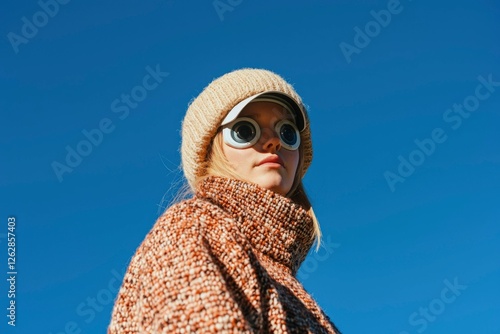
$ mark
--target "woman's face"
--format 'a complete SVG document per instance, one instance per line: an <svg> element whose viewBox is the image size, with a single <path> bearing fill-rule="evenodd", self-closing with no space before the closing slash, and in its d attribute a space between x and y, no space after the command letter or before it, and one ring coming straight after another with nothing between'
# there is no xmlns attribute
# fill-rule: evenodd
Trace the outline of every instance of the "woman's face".
<svg viewBox="0 0 500 334"><path fill-rule="evenodd" d="M286 195L292 187L299 162L299 150L288 150L283 147L277 134L275 128L276 124L283 119L287 119L293 122L293 118L288 111L278 104L271 102L267 102L261 101L248 104L242 111L238 117L247 117L253 119L257 123L261 130L261 135L257 142L252 146L247 148L236 148L231 146L224 142L223 147L224 154L238 175L245 181L257 184L262 187L276 192L282 195Z"/></svg>

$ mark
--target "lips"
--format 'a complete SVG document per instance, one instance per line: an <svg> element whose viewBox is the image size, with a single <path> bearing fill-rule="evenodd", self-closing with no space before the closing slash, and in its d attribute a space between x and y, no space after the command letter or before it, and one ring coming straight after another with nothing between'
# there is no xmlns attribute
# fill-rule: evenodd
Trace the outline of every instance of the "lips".
<svg viewBox="0 0 500 334"><path fill-rule="evenodd" d="M271 165L274 164L278 164L284 167L284 163L282 159L277 155L273 155L266 157L266 158L259 162L258 166L264 165L267 164Z"/></svg>

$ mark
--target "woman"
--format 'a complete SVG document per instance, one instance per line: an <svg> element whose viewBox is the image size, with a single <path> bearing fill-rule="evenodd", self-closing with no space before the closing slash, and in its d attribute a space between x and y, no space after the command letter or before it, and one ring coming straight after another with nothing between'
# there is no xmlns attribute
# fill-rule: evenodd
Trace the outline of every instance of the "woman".
<svg viewBox="0 0 500 334"><path fill-rule="evenodd" d="M241 69L226 74L210 83L189 106L182 125L182 141L181 150L183 171L194 196L171 207L160 217L132 258L114 307L107 333L340 333L294 276L316 238L319 244L321 233L301 181L312 159L312 146L306 109L292 86L276 73L259 69Z"/></svg>

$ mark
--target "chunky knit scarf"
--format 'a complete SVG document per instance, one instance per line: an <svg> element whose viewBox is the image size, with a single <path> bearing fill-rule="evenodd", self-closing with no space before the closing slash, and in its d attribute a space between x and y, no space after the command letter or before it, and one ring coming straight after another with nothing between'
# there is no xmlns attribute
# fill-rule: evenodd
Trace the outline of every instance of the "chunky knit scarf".
<svg viewBox="0 0 500 334"><path fill-rule="evenodd" d="M313 225L311 219L302 207L283 196L250 183L217 177L210 177L202 182L195 197L172 206L158 220L132 258L114 306L111 322L108 329L108 334L123 333L340 333L294 276L313 243Z"/></svg>

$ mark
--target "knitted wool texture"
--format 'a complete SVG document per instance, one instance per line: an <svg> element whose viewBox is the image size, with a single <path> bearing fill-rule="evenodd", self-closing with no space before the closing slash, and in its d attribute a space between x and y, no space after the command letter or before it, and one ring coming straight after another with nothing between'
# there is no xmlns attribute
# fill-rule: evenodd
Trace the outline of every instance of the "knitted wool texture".
<svg viewBox="0 0 500 334"><path fill-rule="evenodd" d="M257 185L241 181L211 176L202 181L195 197L173 206L160 217L133 257L126 273L114 307L108 334L157 333L340 333L295 277L297 271L313 242L313 231L312 220L303 208L289 199Z"/></svg>
<svg viewBox="0 0 500 334"><path fill-rule="evenodd" d="M207 163L207 157L209 146L224 118L235 105L246 98L265 91L277 91L285 93L292 97L304 111L306 119L306 127L301 133L301 144L303 148L303 156L304 162L302 170L298 171L303 177L312 160L312 147L310 130L307 111L301 99L292 86L280 76L268 70L247 68L230 72L212 81L190 104L182 124L182 134L181 155L184 174L191 188L195 190L195 180L199 177L206 175Z"/></svg>

